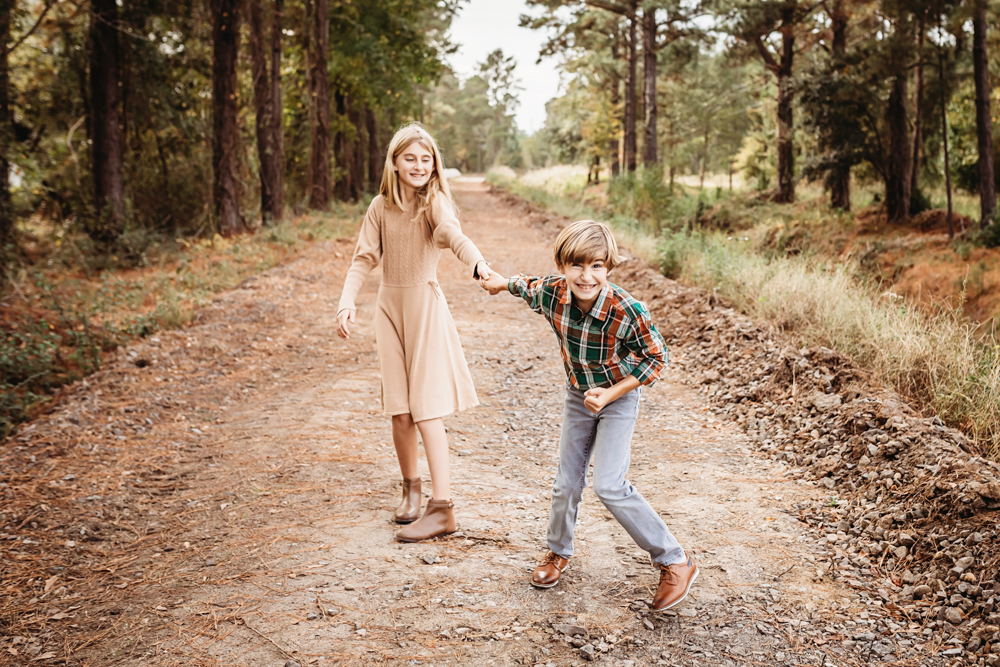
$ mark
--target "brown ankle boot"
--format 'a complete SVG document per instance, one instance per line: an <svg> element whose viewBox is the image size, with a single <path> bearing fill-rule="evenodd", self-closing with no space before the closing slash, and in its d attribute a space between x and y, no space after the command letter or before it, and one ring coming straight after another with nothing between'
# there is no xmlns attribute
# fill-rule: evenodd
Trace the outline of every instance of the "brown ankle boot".
<svg viewBox="0 0 1000 667"><path fill-rule="evenodd" d="M397 534L397 539L404 542L417 542L457 531L457 525L453 510L453 503L449 500L437 500L431 499L428 504L423 517L418 521L400 530Z"/></svg>
<svg viewBox="0 0 1000 667"><path fill-rule="evenodd" d="M394 516L395 522L403 524L411 523L419 517L421 504L421 478L409 479L404 478L402 482L402 501L395 511Z"/></svg>

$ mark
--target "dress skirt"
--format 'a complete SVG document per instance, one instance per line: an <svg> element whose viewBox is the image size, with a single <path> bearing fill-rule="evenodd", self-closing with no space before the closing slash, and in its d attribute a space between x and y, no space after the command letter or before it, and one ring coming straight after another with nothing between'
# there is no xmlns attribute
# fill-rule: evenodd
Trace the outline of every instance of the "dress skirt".
<svg viewBox="0 0 1000 667"><path fill-rule="evenodd" d="M443 417L478 405L478 399L454 322L443 294L436 281L412 286L380 286L376 305L375 328L377 350L381 368L383 411L390 416L409 413L416 422Z"/></svg>

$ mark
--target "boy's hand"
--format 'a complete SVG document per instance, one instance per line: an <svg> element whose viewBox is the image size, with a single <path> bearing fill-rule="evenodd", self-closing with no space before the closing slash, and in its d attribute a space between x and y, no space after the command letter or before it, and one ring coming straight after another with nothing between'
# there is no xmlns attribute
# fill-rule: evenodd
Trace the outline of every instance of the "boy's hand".
<svg viewBox="0 0 1000 667"><path fill-rule="evenodd" d="M607 404L617 398L614 393L612 388L593 388L585 391L585 407L594 414L598 414Z"/></svg>
<svg viewBox="0 0 1000 667"><path fill-rule="evenodd" d="M495 295L502 291L507 291L508 280L495 271L490 273L489 278L480 278L480 285L492 295Z"/></svg>

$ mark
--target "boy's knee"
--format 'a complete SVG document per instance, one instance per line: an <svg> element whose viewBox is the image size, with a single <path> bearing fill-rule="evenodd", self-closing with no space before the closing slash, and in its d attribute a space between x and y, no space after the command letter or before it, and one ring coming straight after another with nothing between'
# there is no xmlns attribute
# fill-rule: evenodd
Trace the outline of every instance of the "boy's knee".
<svg viewBox="0 0 1000 667"><path fill-rule="evenodd" d="M610 501L619 500L625 497L629 494L631 485L626 480L617 478L603 480L595 479L593 489L596 496L602 501Z"/></svg>

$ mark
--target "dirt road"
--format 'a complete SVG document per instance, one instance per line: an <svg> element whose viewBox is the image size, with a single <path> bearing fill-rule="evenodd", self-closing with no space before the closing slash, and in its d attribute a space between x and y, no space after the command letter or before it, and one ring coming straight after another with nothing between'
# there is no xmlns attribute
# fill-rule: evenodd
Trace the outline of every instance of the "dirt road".
<svg viewBox="0 0 1000 667"><path fill-rule="evenodd" d="M794 504L825 499L829 491L786 478L784 466L755 454L742 432L716 418L676 365L644 395L629 476L700 564L701 576L687 602L665 615L646 613L657 572L589 490L584 495L577 554L559 587L541 592L528 585L529 570L543 553L549 490L554 473L564 377L554 336L545 321L508 294L489 298L449 252L439 272L483 405L448 419L453 456L454 497L462 532L430 543L406 545L393 541L399 478L388 421L381 415L372 316L379 275L371 275L359 299L358 325L348 344L335 336L335 306L354 243L346 240L321 244L301 258L221 297L188 330L162 333L123 352L115 364L76 389L59 410L22 432L11 470L33 471L53 516L7 517L9 524L42 520L37 532L63 550L38 575L39 549L26 540L5 552L24 561L23 577L0 585L23 596L21 624L0 642L0 663L106 665L388 665L550 664L783 665L936 664L939 645L840 583L821 577L834 548L798 520ZM457 184L464 228L501 273L554 271L549 249L556 227L531 224L475 179Z"/></svg>

